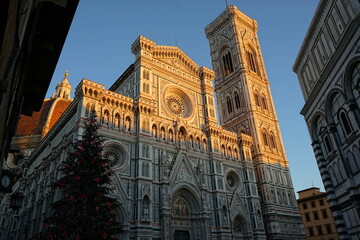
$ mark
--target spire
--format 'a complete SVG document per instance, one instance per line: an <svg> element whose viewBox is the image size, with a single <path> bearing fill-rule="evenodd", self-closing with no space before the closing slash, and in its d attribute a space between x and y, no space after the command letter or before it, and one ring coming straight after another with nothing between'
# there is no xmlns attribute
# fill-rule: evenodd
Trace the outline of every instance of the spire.
<svg viewBox="0 0 360 240"><path fill-rule="evenodd" d="M55 92L52 96L52 98L62 98L66 99L71 100L70 94L72 90L71 86L69 83L68 79L68 75L69 75L67 70L66 69L63 80L57 84L56 89L56 94Z"/></svg>

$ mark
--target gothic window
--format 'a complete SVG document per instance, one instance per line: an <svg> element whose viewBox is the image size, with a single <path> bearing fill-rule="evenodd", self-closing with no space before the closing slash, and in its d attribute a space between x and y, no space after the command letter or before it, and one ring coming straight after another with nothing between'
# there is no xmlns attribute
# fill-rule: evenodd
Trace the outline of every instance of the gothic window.
<svg viewBox="0 0 360 240"><path fill-rule="evenodd" d="M258 73L256 58L256 56L253 50L251 49L249 49L245 52L247 52L248 63L249 67L250 70L256 73Z"/></svg>
<svg viewBox="0 0 360 240"><path fill-rule="evenodd" d="M240 102L240 98L238 92L236 92L234 93L235 103L236 109L239 109L241 106Z"/></svg>
<svg viewBox="0 0 360 240"><path fill-rule="evenodd" d="M226 100L227 104L228 112L229 114L233 112L233 110L231 100L228 96Z"/></svg>
<svg viewBox="0 0 360 240"><path fill-rule="evenodd" d="M223 56L222 58L224 71L224 75L227 76L230 74L234 71L233 66L233 65L230 52L226 52Z"/></svg>
<svg viewBox="0 0 360 240"><path fill-rule="evenodd" d="M257 91L254 92L255 102L256 106L260 106L258 107L262 106L260 104L260 97Z"/></svg>
<svg viewBox="0 0 360 240"><path fill-rule="evenodd" d="M269 136L270 140L270 147L276 149L277 147L276 141L274 136L273 132L270 132Z"/></svg>
<svg viewBox="0 0 360 240"><path fill-rule="evenodd" d="M265 146L269 146L268 139L268 135L265 129L264 128L262 132L263 142Z"/></svg>
<svg viewBox="0 0 360 240"><path fill-rule="evenodd" d="M262 101L262 105L263 109L268 110L267 101L265 95L262 95L261 99Z"/></svg>

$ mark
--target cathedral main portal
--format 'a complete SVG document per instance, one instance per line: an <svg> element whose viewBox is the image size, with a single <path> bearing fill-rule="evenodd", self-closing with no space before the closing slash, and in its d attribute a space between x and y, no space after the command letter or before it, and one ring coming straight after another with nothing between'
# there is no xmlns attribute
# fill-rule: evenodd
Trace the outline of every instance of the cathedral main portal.
<svg viewBox="0 0 360 240"><path fill-rule="evenodd" d="M174 234L174 240L190 240L190 235L189 231L176 230Z"/></svg>

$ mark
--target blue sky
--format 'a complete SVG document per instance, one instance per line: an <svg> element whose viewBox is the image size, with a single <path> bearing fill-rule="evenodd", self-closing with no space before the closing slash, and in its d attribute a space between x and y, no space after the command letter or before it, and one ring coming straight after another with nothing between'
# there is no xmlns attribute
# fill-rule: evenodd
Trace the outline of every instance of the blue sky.
<svg viewBox="0 0 360 240"><path fill-rule="evenodd" d="M177 45L200 66L212 67L208 42L205 35L204 28L222 12L226 6L225 0L108 0L81 0L79 5L48 91L47 97L51 96L57 83L62 80L65 70L69 70L69 81L74 90L83 77L102 84L109 88L112 84L134 60L131 50L131 45L140 34L162 45ZM319 1L318 0L228 0L228 4L236 5L238 9L257 21L259 29L258 35L278 117L292 176L295 191L315 186L324 189L311 147L311 143L304 119L299 113L304 103L296 75L291 69Z"/></svg>

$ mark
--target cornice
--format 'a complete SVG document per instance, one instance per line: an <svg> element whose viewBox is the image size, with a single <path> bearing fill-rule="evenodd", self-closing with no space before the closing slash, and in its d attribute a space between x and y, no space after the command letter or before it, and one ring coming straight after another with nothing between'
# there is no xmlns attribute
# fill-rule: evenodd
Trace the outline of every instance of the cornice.
<svg viewBox="0 0 360 240"><path fill-rule="evenodd" d="M132 53L138 57L136 58L142 57L149 58L153 60L154 63L157 60L161 61L161 58L172 58L176 59L184 65L194 76L199 77L201 76L201 68L186 54L177 46L172 46L158 45L153 41L143 36L139 36L132 45Z"/></svg>
<svg viewBox="0 0 360 240"><path fill-rule="evenodd" d="M209 39L221 29L228 23L230 19L235 19L239 22L244 26L251 29L255 32L257 32L257 22L243 13L234 5L230 5L213 21L208 25L205 28L206 37Z"/></svg>
<svg viewBox="0 0 360 240"><path fill-rule="evenodd" d="M312 44L317 36L324 22L324 19L326 16L327 11L328 13L328 9L334 1L328 0L321 0L318 5L312 20L309 27L302 44L293 66L293 72L297 72L305 60L305 56L308 54L311 49Z"/></svg>

